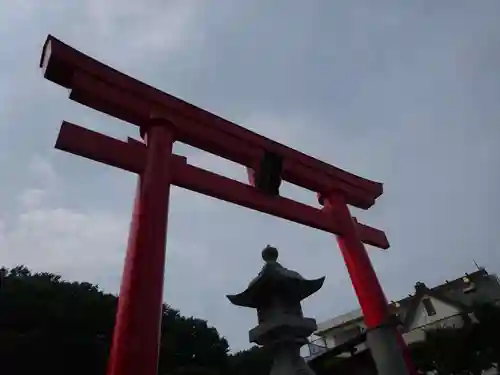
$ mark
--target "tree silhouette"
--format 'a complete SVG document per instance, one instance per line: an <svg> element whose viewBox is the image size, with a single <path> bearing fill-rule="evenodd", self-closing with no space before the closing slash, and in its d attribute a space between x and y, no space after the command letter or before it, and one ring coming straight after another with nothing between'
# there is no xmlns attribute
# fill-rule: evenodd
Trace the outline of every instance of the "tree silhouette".
<svg viewBox="0 0 500 375"><path fill-rule="evenodd" d="M70 282L62 280L60 276L49 273L33 273L25 267L21 266L12 269L0 268L0 363L4 372L11 375L51 374L96 375L105 374L117 304L117 297L103 292L95 285L85 282ZM217 330L200 319L182 316L178 311L164 304L162 316L162 330L159 371L159 375L268 375L272 364L272 355L266 349L255 347L230 355L227 341L218 334ZM411 345L412 356L421 372L435 370L441 375L479 375L483 370L500 365L500 341L497 336L500 331L500 306L481 304L473 307L473 315L477 318L477 322L466 320L464 327L456 329L441 329L429 332L425 341Z"/></svg>
<svg viewBox="0 0 500 375"><path fill-rule="evenodd" d="M229 364L232 374L245 375L268 375L271 369L273 361L272 355L269 350L262 347L255 346L250 349L238 352L231 356L229 360Z"/></svg>
<svg viewBox="0 0 500 375"><path fill-rule="evenodd" d="M19 375L39 373L55 375L62 374L105 374L118 297L101 292L97 286L89 283L69 282L62 280L60 276L49 273L32 273L25 267L21 266L9 270L4 268L0 269L0 362L8 374ZM208 326L205 321L191 317L184 317L176 310L164 305L162 320L162 335L160 351L160 374L171 374L178 370L182 374L188 374L187 370L196 368L200 375L218 374L226 370L229 346L226 340L220 337L216 329Z"/></svg>
<svg viewBox="0 0 500 375"><path fill-rule="evenodd" d="M460 375L464 374L479 375L484 371L494 367L499 368L500 346L497 333L500 332L500 307L490 304L480 304L473 307L471 311L476 321L465 319L466 324L462 327L453 329L439 329L426 332L426 340L411 345L412 356L418 369L422 372L436 371L441 375Z"/></svg>

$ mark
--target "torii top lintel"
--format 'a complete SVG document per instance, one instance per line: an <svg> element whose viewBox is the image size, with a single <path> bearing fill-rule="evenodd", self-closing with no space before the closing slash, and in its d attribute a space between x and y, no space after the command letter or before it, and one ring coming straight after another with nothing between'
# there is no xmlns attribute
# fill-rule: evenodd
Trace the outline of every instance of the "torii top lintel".
<svg viewBox="0 0 500 375"><path fill-rule="evenodd" d="M43 69L45 78L71 90L70 99L125 121L139 126L153 114L168 118L176 127L177 140L251 168L255 167L265 151L276 153L284 159L282 178L287 181L318 193L327 194L334 190L341 192L348 204L365 209L371 207L383 191L382 184L359 177L255 133L128 76L92 58L49 35L44 45L40 65Z"/></svg>

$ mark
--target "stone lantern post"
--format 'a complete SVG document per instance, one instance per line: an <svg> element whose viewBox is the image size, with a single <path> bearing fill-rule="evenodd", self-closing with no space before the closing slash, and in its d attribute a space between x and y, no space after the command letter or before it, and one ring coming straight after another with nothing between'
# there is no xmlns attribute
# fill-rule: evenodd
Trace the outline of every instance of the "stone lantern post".
<svg viewBox="0 0 500 375"><path fill-rule="evenodd" d="M239 294L227 296L232 304L257 309L258 325L249 331L250 342L258 344L270 349L274 355L274 362L270 375L314 375L313 371L309 368L305 361L300 355L300 348L308 342L307 338L318 328L315 319L303 317L301 301L318 291L323 285L325 277L312 280L306 280L298 273L285 268L277 262L278 254L277 249L268 245L262 252L262 257L266 263L256 278L252 280L246 290Z"/></svg>

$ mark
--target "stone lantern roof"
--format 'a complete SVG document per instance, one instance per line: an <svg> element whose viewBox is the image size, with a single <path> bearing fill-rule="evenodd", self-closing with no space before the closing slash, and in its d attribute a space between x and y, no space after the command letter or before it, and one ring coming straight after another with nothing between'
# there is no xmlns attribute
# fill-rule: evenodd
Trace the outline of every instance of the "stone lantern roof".
<svg viewBox="0 0 500 375"><path fill-rule="evenodd" d="M297 272L287 269L277 262L278 256L278 249L269 245L262 251L262 258L266 263L258 275L249 284L246 290L239 294L226 296L232 304L244 307L258 308L265 304L272 298L281 297L291 302L299 302L318 291L324 283L325 277L311 280L305 279Z"/></svg>

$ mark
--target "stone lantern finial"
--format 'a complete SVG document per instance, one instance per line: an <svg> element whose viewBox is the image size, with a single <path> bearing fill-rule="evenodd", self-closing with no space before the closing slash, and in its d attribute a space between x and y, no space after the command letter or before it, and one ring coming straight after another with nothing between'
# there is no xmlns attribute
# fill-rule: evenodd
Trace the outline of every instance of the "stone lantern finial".
<svg viewBox="0 0 500 375"><path fill-rule="evenodd" d="M275 262L277 261L279 254L277 248L270 246L272 245L268 245L263 249L262 254L262 258L266 263Z"/></svg>

